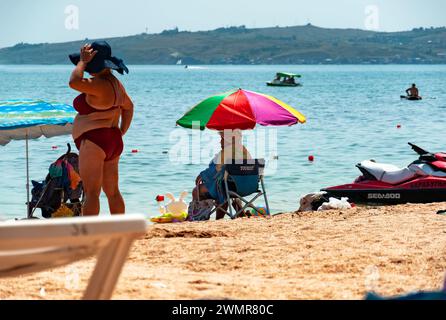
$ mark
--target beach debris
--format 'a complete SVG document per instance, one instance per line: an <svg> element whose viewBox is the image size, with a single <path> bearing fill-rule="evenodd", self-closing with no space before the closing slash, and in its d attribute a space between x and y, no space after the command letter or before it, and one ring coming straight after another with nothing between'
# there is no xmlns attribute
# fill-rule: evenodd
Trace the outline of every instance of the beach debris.
<svg viewBox="0 0 446 320"><path fill-rule="evenodd" d="M167 285L163 283L159 282L156 282L152 283L153 288L154 287L164 289L162 288L167 288Z"/></svg>
<svg viewBox="0 0 446 320"><path fill-rule="evenodd" d="M329 199L325 197L326 193L327 192L320 191L322 192L317 192L308 194L304 196L300 199L300 206L297 212L315 211L325 202L329 200Z"/></svg>
<svg viewBox="0 0 446 320"><path fill-rule="evenodd" d="M46 296L46 292L44 287L42 287L41 289L40 287L39 294L41 297L45 297Z"/></svg>
<svg viewBox="0 0 446 320"><path fill-rule="evenodd" d="M321 191L319 192L311 193L304 196L300 199L300 206L297 212L321 211L328 210L339 210L350 209L356 207L356 204L349 202L347 196L340 199L333 197L328 197L326 191Z"/></svg>
<svg viewBox="0 0 446 320"><path fill-rule="evenodd" d="M79 269L75 267L71 266L69 266L65 268L65 288L68 290L78 290L80 286L79 283L80 285Z"/></svg>
<svg viewBox="0 0 446 320"><path fill-rule="evenodd" d="M348 198L344 197L340 199L330 197L328 202L324 202L317 210L318 211L331 210L339 209L337 210L351 209L352 207L350 203L348 202Z"/></svg>
<svg viewBox="0 0 446 320"><path fill-rule="evenodd" d="M154 227L146 234L145 239L160 238L198 238L202 239L206 238L233 237L236 235L234 233L226 231L214 230L179 230L179 231L163 229L163 228Z"/></svg>
<svg viewBox="0 0 446 320"><path fill-rule="evenodd" d="M375 265L370 265L365 268L364 273L364 285L367 291L375 291L378 287L379 281L381 277L380 278L380 273L379 268Z"/></svg>

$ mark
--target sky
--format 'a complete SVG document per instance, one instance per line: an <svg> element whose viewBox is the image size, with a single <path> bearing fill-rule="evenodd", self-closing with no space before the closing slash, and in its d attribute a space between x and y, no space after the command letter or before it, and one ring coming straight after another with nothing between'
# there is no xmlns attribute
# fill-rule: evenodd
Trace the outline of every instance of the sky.
<svg viewBox="0 0 446 320"><path fill-rule="evenodd" d="M32 43L73 41L87 38L92 39L139 34L143 32L158 33L166 29L178 28L186 31L209 30L222 27L245 25L249 27L261 27L303 25L309 23L317 26L331 28L349 28L372 29L380 31L395 31L410 30L415 27L438 27L446 25L446 1L442 0L275 0L130 0L123 1L114 0L0 0L0 48L10 46L21 42Z"/></svg>

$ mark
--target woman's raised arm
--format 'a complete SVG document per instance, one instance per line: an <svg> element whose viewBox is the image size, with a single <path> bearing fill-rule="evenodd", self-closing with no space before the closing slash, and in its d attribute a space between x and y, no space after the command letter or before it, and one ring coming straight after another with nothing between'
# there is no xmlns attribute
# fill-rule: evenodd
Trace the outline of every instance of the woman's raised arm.
<svg viewBox="0 0 446 320"><path fill-rule="evenodd" d="M97 52L92 49L90 45L86 44L81 48L80 59L78 63L72 72L70 78L69 82L69 86L73 89L89 95L96 96L100 96L103 91L104 93L104 87L109 84L99 81L95 79L90 79L84 78L84 73L88 63L94 58Z"/></svg>

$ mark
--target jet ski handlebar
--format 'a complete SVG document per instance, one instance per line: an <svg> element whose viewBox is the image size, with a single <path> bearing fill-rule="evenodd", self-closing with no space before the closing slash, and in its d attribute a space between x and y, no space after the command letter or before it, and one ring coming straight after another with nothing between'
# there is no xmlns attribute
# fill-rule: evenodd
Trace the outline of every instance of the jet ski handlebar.
<svg viewBox="0 0 446 320"><path fill-rule="evenodd" d="M410 143L408 143L417 154L421 156L426 155L430 155L431 153L409 142Z"/></svg>

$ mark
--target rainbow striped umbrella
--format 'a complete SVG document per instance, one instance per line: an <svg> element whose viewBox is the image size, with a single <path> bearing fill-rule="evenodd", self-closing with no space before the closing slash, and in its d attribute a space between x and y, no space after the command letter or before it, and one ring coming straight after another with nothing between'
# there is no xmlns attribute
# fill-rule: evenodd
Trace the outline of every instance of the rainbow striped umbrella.
<svg viewBox="0 0 446 320"><path fill-rule="evenodd" d="M246 90L239 89L228 92L207 98L191 109L180 119L176 123L182 127L203 130L206 128L215 130L236 129L246 130L247 129L252 129L258 124L264 126L290 126L299 123L307 122L305 116L287 104L271 96Z"/></svg>

